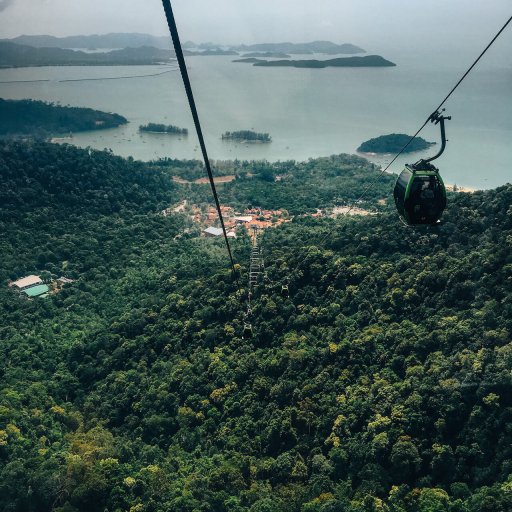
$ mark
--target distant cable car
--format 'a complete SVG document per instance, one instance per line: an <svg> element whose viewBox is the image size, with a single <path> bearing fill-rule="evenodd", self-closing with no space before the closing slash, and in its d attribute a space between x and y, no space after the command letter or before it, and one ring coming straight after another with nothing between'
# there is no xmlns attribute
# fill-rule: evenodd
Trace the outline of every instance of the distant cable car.
<svg viewBox="0 0 512 512"><path fill-rule="evenodd" d="M446 143L444 120L452 118L443 116L440 112L436 112L430 116L430 121L440 125L442 143L439 152L429 159L422 159L411 165L407 164L397 179L394 190L394 197L397 210L402 219L409 225L428 224L436 224L440 222L440 218L446 206L446 192L444 183L437 168L430 163L441 155L444 151Z"/></svg>
<svg viewBox="0 0 512 512"><path fill-rule="evenodd" d="M253 335L252 326L250 323L244 323L243 338L243 340L252 338Z"/></svg>
<svg viewBox="0 0 512 512"><path fill-rule="evenodd" d="M289 296L289 288L287 284L283 284L281 290L281 294L284 298L288 298Z"/></svg>

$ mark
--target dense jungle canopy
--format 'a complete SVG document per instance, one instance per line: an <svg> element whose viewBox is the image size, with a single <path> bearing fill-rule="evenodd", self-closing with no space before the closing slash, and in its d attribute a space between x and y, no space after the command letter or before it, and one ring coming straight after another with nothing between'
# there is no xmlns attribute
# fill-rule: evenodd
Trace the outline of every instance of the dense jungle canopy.
<svg viewBox="0 0 512 512"><path fill-rule="evenodd" d="M385 175L363 206L378 213L364 217L313 218L300 215L336 203L351 204L378 171L363 159L344 155L298 163L218 162L220 173L238 176L218 190L224 205L288 209L294 221L265 232L261 240L271 284L258 287L254 303L253 339L242 340L243 308L230 275L223 241L183 234L189 222L181 213L163 217L159 211L186 198L197 203L209 200L208 186L175 183L173 176L192 178L201 171L198 162L168 160L147 164L96 151L42 143L0 142L0 465L0 511L300 512L371 511L408 512L505 512L512 509L512 185L473 194L451 194L441 227L413 229L402 226L391 206L377 203L389 194L394 178ZM35 271L67 276L77 280L48 299L29 300L7 287L8 281ZM243 235L232 244L245 283L250 244ZM289 283L290 298L283 298L279 292L283 283Z"/></svg>

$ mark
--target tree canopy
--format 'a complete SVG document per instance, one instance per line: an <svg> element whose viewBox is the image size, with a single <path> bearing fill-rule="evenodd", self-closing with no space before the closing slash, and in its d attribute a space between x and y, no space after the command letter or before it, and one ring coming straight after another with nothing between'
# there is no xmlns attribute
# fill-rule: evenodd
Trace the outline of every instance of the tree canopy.
<svg viewBox="0 0 512 512"><path fill-rule="evenodd" d="M257 286L253 304L253 339L243 340L244 307L233 283L222 240L184 237L182 215L159 216L160 209L190 193L193 187L173 182L177 161L148 165L101 152L35 142L0 142L0 241L2 252L0 285L0 509L50 511L292 512L365 511L406 512L506 512L512 508L511 366L512 296L512 185L473 194L452 194L441 227L404 228L394 212L382 207L378 216L334 219L298 218L266 233L261 239L270 284ZM28 300L7 287L7 280L44 270L78 279L48 299ZM319 181L321 173L357 175L364 160L335 158L288 165L291 173L312 171ZM251 249L247 237L232 242L244 283ZM267 183L254 178L235 180L223 202L247 192L239 185ZM311 205L321 209L327 196L314 194ZM289 284L289 299L279 294L284 283Z"/></svg>

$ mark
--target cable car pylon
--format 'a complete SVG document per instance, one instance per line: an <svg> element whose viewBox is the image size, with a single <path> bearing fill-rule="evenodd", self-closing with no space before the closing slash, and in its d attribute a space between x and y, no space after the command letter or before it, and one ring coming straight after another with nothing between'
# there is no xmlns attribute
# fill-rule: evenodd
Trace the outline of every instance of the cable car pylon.
<svg viewBox="0 0 512 512"><path fill-rule="evenodd" d="M261 249L258 244L258 228L255 226L252 227L251 242L251 249L248 284L248 295L247 299L248 307L245 316L243 339L249 339L252 335L252 326L249 319L252 314L251 303L253 296L253 292L259 281L259 277L264 265L261 253Z"/></svg>

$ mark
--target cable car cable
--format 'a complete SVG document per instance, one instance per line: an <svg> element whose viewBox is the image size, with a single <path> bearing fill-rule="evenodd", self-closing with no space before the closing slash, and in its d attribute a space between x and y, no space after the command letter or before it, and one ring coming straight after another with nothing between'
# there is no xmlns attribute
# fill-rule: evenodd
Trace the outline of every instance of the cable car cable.
<svg viewBox="0 0 512 512"><path fill-rule="evenodd" d="M231 265L233 277L235 279L238 290L240 293L240 286L230 245L226 230L219 199L217 193L213 175L204 140L197 110L189 77L175 20L170 0L162 0L162 2L175 51L193 119L202 153L217 211L224 237Z"/></svg>

